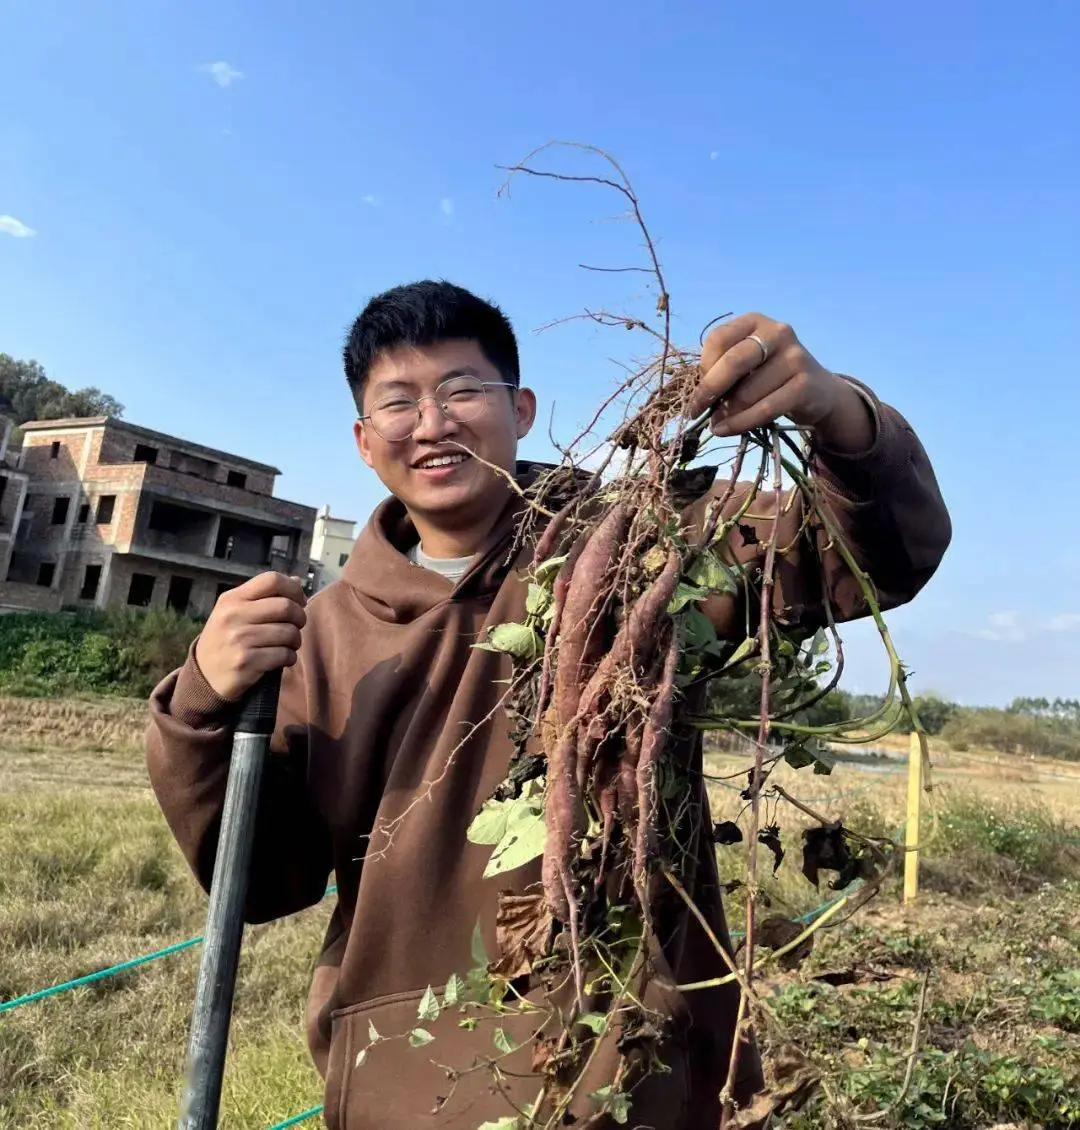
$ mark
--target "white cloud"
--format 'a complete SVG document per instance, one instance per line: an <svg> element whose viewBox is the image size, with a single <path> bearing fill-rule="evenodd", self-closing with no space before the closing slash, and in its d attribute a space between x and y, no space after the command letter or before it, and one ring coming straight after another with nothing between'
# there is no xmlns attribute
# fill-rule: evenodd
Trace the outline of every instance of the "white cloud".
<svg viewBox="0 0 1080 1130"><path fill-rule="evenodd" d="M1045 625L1047 630L1053 632L1070 632L1080 630L1080 613L1061 613L1051 618Z"/></svg>
<svg viewBox="0 0 1080 1130"><path fill-rule="evenodd" d="M455 211L454 201L448 197L442 197L439 202L439 209L443 216L448 220L454 217Z"/></svg>
<svg viewBox="0 0 1080 1130"><path fill-rule="evenodd" d="M991 613L988 617L986 626L969 633L976 638L992 641L1018 641L1024 638L1025 633L1019 622L1021 614L1013 609Z"/></svg>
<svg viewBox="0 0 1080 1130"><path fill-rule="evenodd" d="M381 203L381 199L377 196L373 194L368 194L362 197L362 202L367 205L373 207L378 207Z"/></svg>
<svg viewBox="0 0 1080 1130"><path fill-rule="evenodd" d="M244 76L242 72L236 69L226 62L221 61L201 65L200 70L210 75L214 82L222 88L227 88L234 82Z"/></svg>
<svg viewBox="0 0 1080 1130"><path fill-rule="evenodd" d="M37 234L35 230L29 227L16 218L6 214L0 214L0 233L8 234L16 238L31 238Z"/></svg>

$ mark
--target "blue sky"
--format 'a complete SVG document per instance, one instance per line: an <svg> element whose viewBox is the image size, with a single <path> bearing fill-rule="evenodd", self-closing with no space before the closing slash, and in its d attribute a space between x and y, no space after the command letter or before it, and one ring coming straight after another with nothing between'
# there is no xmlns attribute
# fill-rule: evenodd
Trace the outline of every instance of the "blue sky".
<svg viewBox="0 0 1080 1130"><path fill-rule="evenodd" d="M447 276L499 300L520 330L526 375L564 434L609 388L632 345L620 331L571 326L536 335L536 327L590 305L632 306L637 278L583 273L578 262L635 263L638 243L614 199L597 190L519 181L509 199L495 197L505 166L552 137L598 144L616 155L633 179L666 266L680 340L692 343L712 315L755 308L790 323L823 364L861 377L909 417L929 449L954 518L955 542L938 575L915 603L889 617L919 687L987 703L1026 693L1077 694L1080 638L1080 529L1070 425L1077 415L1078 153L1080 8L1051 0L1021 8L998 2L675 4L492 3L367 5L138 0L23 0L7 7L0 61L0 350L41 361L60 382L103 387L126 405L128 419L279 465L282 495L362 520L382 493L352 449L350 405L338 358L344 328L370 294L411 277ZM851 629L851 688L875 690L884 674L871 634ZM524 454L548 455L542 427Z"/></svg>

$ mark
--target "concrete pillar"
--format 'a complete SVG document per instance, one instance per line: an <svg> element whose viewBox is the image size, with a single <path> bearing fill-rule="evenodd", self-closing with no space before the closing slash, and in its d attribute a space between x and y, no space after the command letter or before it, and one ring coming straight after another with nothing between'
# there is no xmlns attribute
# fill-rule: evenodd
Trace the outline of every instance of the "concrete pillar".
<svg viewBox="0 0 1080 1130"><path fill-rule="evenodd" d="M221 518L220 514L213 514L209 534L206 545L205 555L213 558L220 529Z"/></svg>

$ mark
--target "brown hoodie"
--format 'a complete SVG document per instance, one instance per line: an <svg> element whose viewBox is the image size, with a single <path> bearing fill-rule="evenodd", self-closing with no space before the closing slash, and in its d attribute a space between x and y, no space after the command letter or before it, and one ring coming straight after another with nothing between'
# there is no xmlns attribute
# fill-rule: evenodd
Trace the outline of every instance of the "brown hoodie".
<svg viewBox="0 0 1080 1130"><path fill-rule="evenodd" d="M513 1014L500 1024L520 1051L501 1059L503 1094L475 1063L498 1057L490 1024L464 1030L454 1008L421 1025L416 1013L425 989L469 972L473 931L479 921L487 953L495 955L495 905L501 889L522 894L539 880L539 861L489 881L481 877L491 849L467 842L466 827L506 773L512 749L500 704L506 657L472 647L485 629L524 617L526 551L509 560L518 504L513 496L484 548L457 585L408 561L404 553L417 537L399 500L380 505L358 540L341 580L311 599L298 664L284 673L278 722L260 801L246 915L253 923L294 913L321 901L332 871L339 889L309 996L308 1037L315 1063L326 1079L325 1121L334 1130L470 1130L507 1116L536 1097L540 1080L530 1074L531 1017ZM818 454L815 470L829 505L888 608L910 600L934 572L951 537L949 519L927 457L904 418L875 400L877 436L871 451L857 458ZM629 1125L671 1130L715 1130L734 1028L735 986L681 994L662 985L702 981L726 972L705 933L679 903L662 911L664 950L649 1005L673 1017L674 1036L663 1050L669 1072L651 1075L633 1094ZM228 770L234 707L214 694L203 678L192 653L184 667L164 680L152 696L147 759L151 780L168 823L201 884L209 889ZM815 624L823 617L818 570L803 542L780 563L777 608L787 618ZM698 863L684 881L716 933L727 941L713 846L705 836L692 852ZM826 552L827 582L840 620L865 614L862 599L835 553ZM608 1082L616 1054L612 1035L595 1058L586 1094ZM742 610L721 599L707 609L722 633L744 623ZM759 1060L749 1051L738 1087L744 1100L761 1085ZM700 740L676 725L675 735L691 768L700 767ZM746 536L740 557L763 553L771 522L759 522L760 542ZM791 531L778 544L797 543L802 514L795 505L782 518ZM402 1036L419 1024L436 1038L426 1047L411 1047ZM700 521L705 498L688 508L688 521ZM382 1038L356 1063L374 1028ZM766 495L752 513L772 513ZM583 1117L593 1109L585 1098L574 1110ZM446 1067L465 1073L451 1083Z"/></svg>

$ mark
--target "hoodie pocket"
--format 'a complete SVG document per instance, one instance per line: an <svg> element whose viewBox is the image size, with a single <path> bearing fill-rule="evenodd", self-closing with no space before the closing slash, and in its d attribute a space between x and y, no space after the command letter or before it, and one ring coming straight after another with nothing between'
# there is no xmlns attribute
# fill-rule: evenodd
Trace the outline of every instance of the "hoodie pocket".
<svg viewBox="0 0 1080 1130"><path fill-rule="evenodd" d="M483 1123L509 1116L536 1097L540 1081L531 1076L532 1038L538 1019L517 1013L480 1022L473 1032L459 1027L462 1015L456 1007L442 1011L435 1020L419 1020L417 1010L425 989L381 998L335 1011L331 1017L331 1041L326 1083L325 1118L329 1130L474 1130ZM501 1071L498 1087L487 1062L496 1060ZM506 1055L507 1040L515 1050Z"/></svg>
<svg viewBox="0 0 1080 1130"><path fill-rule="evenodd" d="M443 1010L435 1020L420 1020L417 1011L425 990L383 997L335 1011L331 1017L332 1032L326 1082L325 1119L329 1130L471 1130L509 1116L535 1099L543 1081L532 1073L533 1038L542 1015L513 1013L480 1021L472 1032L459 1026L463 1016L456 1007ZM634 1085L629 1126L661 1130L682 1130L687 1118L689 1075L685 1041L688 1017L676 1003L674 1039L663 1048L664 1069ZM618 1060L614 1037L603 1039L573 1110L580 1120L596 1112L587 1094L611 1080ZM499 1066L498 1081L491 1067L493 1061Z"/></svg>

